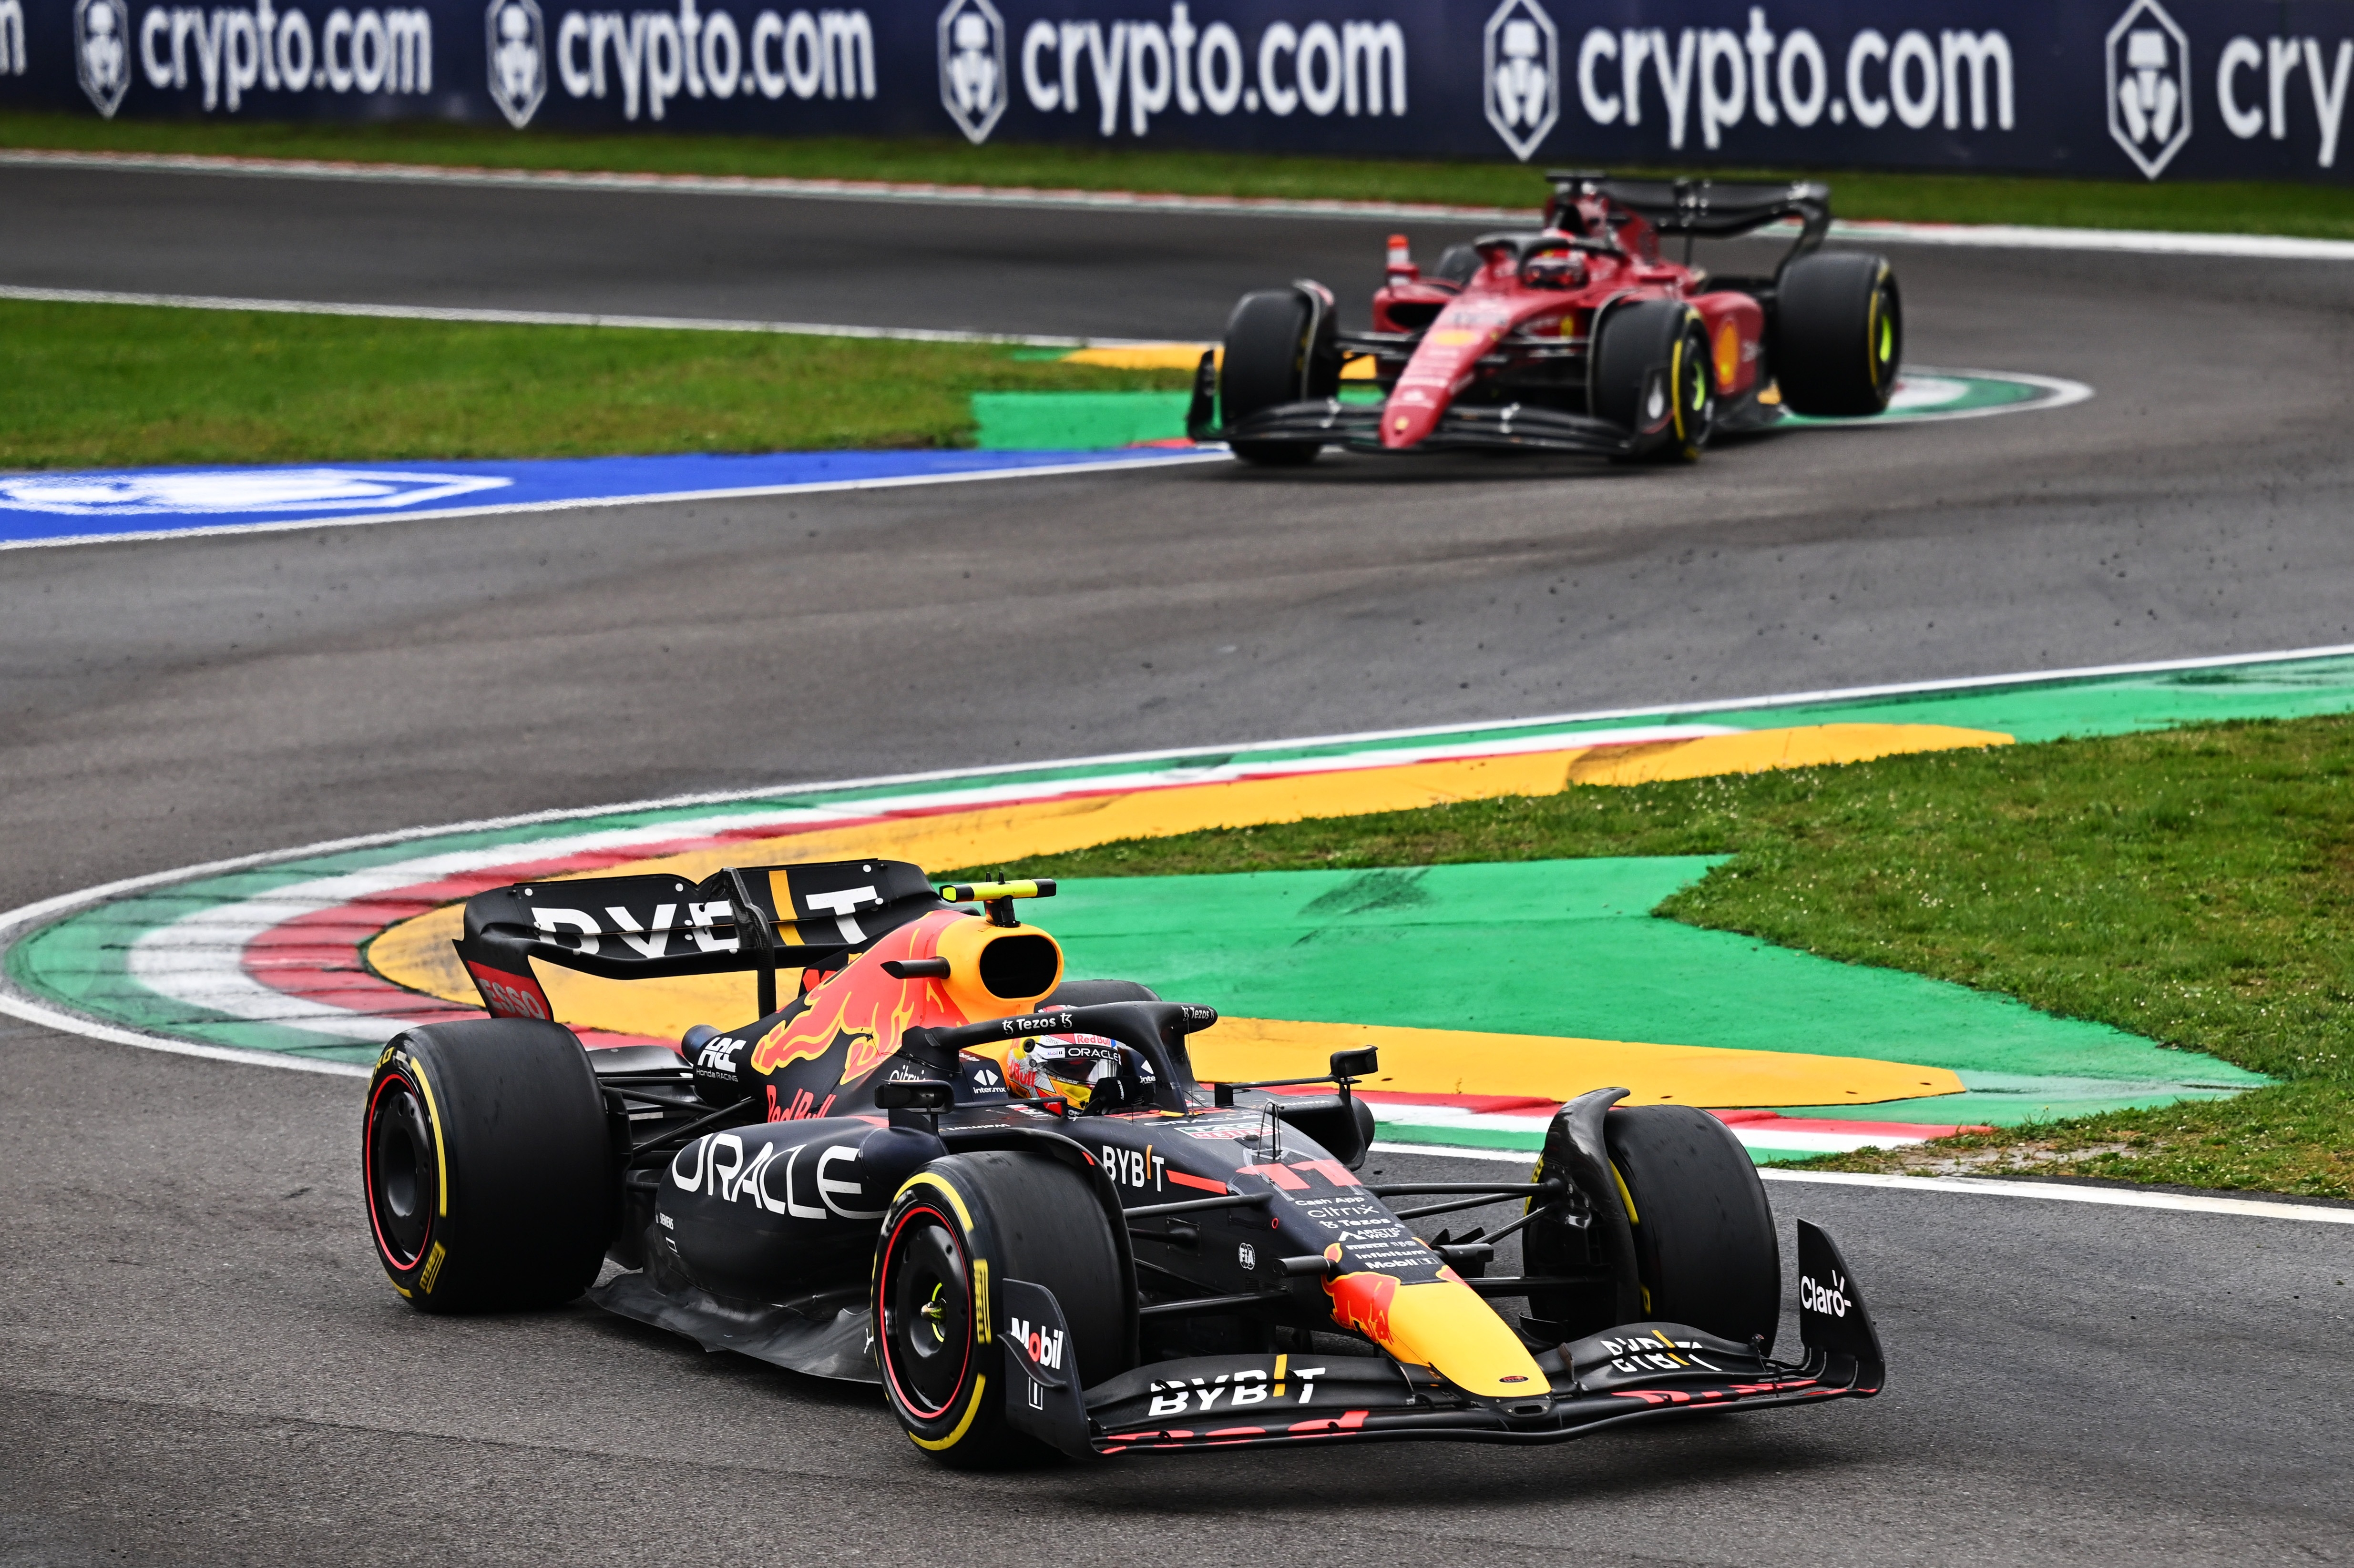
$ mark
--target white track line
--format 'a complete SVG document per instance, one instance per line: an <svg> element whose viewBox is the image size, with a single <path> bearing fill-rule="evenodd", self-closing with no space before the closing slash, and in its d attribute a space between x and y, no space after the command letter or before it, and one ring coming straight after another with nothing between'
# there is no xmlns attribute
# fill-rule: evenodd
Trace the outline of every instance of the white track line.
<svg viewBox="0 0 2354 1568"><path fill-rule="evenodd" d="M2019 1198L2354 1225L2354 1209L2251 1199L1975 1177L1926 1177L1825 1171L1801 1171L1762 1167L1760 1176L1768 1181Z"/></svg>
<svg viewBox="0 0 2354 1568"><path fill-rule="evenodd" d="M452 323L824 336L875 340L1002 344L1073 349L1091 347L1160 347L1168 340L999 334L948 329L891 328L832 323L533 311L67 289L0 284L0 299L36 302L122 305L255 313L434 321Z"/></svg>
<svg viewBox="0 0 2354 1568"><path fill-rule="evenodd" d="M2065 1185L2031 1181L1959 1177L1932 1178L1861 1173L1792 1171L1762 1166L1757 1174L1766 1181L1884 1188L1939 1194L2005 1197L2339 1224L2354 1224L2354 1210L2258 1199L2198 1195L2115 1188ZM1532 1161L1530 1153L1484 1149L1376 1142L1370 1147L1376 1152L1507 1163L1524 1168Z"/></svg>
<svg viewBox="0 0 2354 1568"><path fill-rule="evenodd" d="M142 172L506 188L554 188L1050 209L1359 220L1436 220L1485 223L1530 221L1533 208L1334 199L1229 196L784 177L516 169L208 155L0 148L0 165L97 167ZM1834 238L1902 244L2017 249L2046 249L2259 259L2354 261L2354 241L2291 237L2008 225L1974 225L1839 219L1831 226Z"/></svg>

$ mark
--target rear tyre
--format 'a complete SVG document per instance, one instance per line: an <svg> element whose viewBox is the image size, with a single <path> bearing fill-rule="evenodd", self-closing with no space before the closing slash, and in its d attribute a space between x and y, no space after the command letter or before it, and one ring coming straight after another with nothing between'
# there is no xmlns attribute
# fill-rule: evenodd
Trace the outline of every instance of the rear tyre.
<svg viewBox="0 0 2354 1568"><path fill-rule="evenodd" d="M1677 301L1649 300L1623 304L1604 315L1594 354L1592 408L1596 416L1627 430L1633 440L1628 456L1658 460L1696 461L1714 429L1715 394L1704 322L1692 307Z"/></svg>
<svg viewBox="0 0 2354 1568"><path fill-rule="evenodd" d="M1770 1205L1748 1153L1722 1121L1690 1107L1649 1106L1611 1111L1604 1119L1606 1145L1631 1203L1634 1242L1649 1316L1745 1343L1759 1337L1770 1351L1780 1315L1780 1270L1777 1237Z"/></svg>
<svg viewBox="0 0 2354 1568"><path fill-rule="evenodd" d="M493 1019L414 1029L395 1037L380 1057L370 1086L363 1128L363 1186L380 1264L399 1293L419 1310L440 1312L552 1306L574 1298L596 1278L617 1220L618 1172L601 1094L584 1050L569 1031L543 1020Z"/></svg>
<svg viewBox="0 0 2354 1568"><path fill-rule="evenodd" d="M1892 265L1883 258L1871 253L1818 251L1797 259L1783 270L1776 291L1771 360L1785 406L1795 413L1822 417L1869 417L1885 411L1895 384L1903 345L1901 297Z"/></svg>
<svg viewBox="0 0 2354 1568"><path fill-rule="evenodd" d="M1298 287L1246 293L1237 303L1225 329L1219 380L1221 421L1229 429L1256 413L1284 404L1331 395L1337 389L1338 355L1331 347L1331 312L1317 313L1310 297ZM1238 458L1259 466L1293 467L1311 462L1320 449L1311 443L1234 441L1230 448Z"/></svg>
<svg viewBox="0 0 2354 1568"><path fill-rule="evenodd" d="M874 1277L875 1348L888 1402L911 1439L938 1462L959 1468L988 1467L1038 1457L1044 1448L1006 1424L1002 1359L995 1344L1003 1321L979 1322L980 1313L997 1311L991 1281L1024 1280L1052 1291L1064 1315L1082 1388L1127 1370L1132 1361L1132 1280L1095 1192L1079 1172L1047 1155L991 1150L937 1159L905 1182L884 1217Z"/></svg>

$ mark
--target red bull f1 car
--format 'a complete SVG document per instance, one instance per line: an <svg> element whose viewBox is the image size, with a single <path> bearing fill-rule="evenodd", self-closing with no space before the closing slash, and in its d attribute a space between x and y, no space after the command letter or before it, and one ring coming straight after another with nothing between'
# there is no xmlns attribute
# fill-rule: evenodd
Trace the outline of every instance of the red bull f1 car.
<svg viewBox="0 0 2354 1568"><path fill-rule="evenodd" d="M1490 234L1449 249L1427 277L1410 260L1404 237L1393 237L1386 284L1373 295L1371 331L1341 331L1331 291L1310 279L1243 296L1228 321L1221 350L1204 355L1188 418L1193 440L1225 441L1239 459L1268 467L1307 463L1326 445L1387 453L1485 448L1692 461L1714 435L1762 430L1788 412L1822 416L1872 416L1887 409L1903 353L1902 303L1893 268L1880 255L1820 249L1831 219L1827 185L1624 181L1598 174L1556 171L1539 228ZM1771 276L1713 276L1690 264L1693 239L1737 238L1785 218L1799 223L1793 247ZM1352 360L1371 370L1376 398L1355 401L1342 396L1342 368ZM1662 238L1685 238L1683 263L1662 258Z"/></svg>
<svg viewBox="0 0 2354 1568"><path fill-rule="evenodd" d="M1076 1457L1418 1437L1537 1444L1678 1413L1812 1404L1880 1391L1882 1354L1858 1287L1829 1236L1797 1225L1801 1354L1774 1356L1783 1283L1776 1224L1750 1160L1721 1122L1683 1107L1613 1107L1626 1091L1601 1087L1561 1107L1525 1180L1376 1183L1361 1177L1374 1126L1353 1085L1377 1067L1372 1049L1340 1052L1316 1080L1202 1084L1186 1044L1218 1016L1129 982L1066 980L1056 940L1015 915L1016 900L1053 893L1049 881L933 887L912 863L867 861L724 870L700 885L654 874L517 884L472 897L457 947L493 1017L410 1029L382 1051L367 1097L362 1150L368 1227L392 1287L425 1312L507 1309L588 1298L614 1313L810 1374L875 1383L910 1439L943 1463L985 1464L1038 1446ZM685 1029L682 1044L585 1047L552 1017L538 965L614 979L749 973L749 1022ZM1509 1200L1520 1212L1492 1234L1430 1232L1426 1219ZM1501 1244L1518 1234L1522 1273L1493 1273Z"/></svg>

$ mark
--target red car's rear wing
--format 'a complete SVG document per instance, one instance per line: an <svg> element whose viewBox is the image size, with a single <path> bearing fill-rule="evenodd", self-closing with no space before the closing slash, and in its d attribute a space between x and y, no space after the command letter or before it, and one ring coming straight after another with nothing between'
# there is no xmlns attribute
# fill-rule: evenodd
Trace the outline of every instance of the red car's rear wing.
<svg viewBox="0 0 2354 1568"><path fill-rule="evenodd" d="M1647 181L1617 179L1603 173L1557 170L1545 173L1553 188L1543 211L1545 227L1576 234L1585 227L1575 204L1582 197L1596 196L1644 217L1659 234L1716 238L1736 238L1784 218L1797 218L1802 228L1792 255L1802 254L1821 245L1830 222L1829 187L1819 183L1721 183L1704 179Z"/></svg>

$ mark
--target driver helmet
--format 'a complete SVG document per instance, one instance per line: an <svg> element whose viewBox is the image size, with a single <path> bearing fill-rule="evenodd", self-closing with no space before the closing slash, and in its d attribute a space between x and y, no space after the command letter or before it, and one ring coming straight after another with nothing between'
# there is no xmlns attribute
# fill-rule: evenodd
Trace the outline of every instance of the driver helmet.
<svg viewBox="0 0 2354 1568"><path fill-rule="evenodd" d="M1119 1109L1149 1104L1155 1077L1151 1067L1139 1051L1098 1034L1075 1033L1033 1036L1021 1040L1007 1053L1005 1075L1008 1088L1015 1097L1039 1099L1062 1097L1074 1111Z"/></svg>

